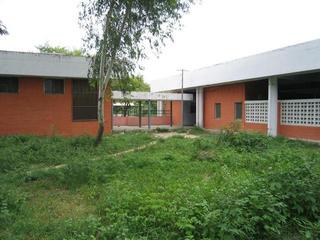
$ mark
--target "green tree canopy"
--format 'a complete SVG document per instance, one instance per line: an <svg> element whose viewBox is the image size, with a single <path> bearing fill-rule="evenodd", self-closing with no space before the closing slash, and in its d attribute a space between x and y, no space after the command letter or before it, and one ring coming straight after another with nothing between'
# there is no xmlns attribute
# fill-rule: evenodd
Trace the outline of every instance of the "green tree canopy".
<svg viewBox="0 0 320 240"><path fill-rule="evenodd" d="M60 54L70 56L82 56L83 54L82 50L80 49L73 49L71 50L65 47L61 46L51 46L47 43L44 43L46 44L36 46L36 47L40 52L41 53L49 53Z"/></svg>
<svg viewBox="0 0 320 240"><path fill-rule="evenodd" d="M128 93L134 91L149 92L150 90L150 86L148 83L144 82L144 80L142 76L128 76L128 77L121 79L113 79L111 82L111 86L112 90L115 90L120 91L124 93Z"/></svg>
<svg viewBox="0 0 320 240"><path fill-rule="evenodd" d="M173 31L181 27L180 21L182 17L189 9L193 2L198 0L82 0L82 9L79 17L81 25L86 30L85 45L87 53L95 51L97 55L93 58L91 70L89 76L93 79L97 81L99 90L98 93L98 117L99 127L96 140L97 144L101 142L104 131L104 110L105 94L109 81L113 78L122 79L133 73L140 60L146 56L146 49L148 44L152 49L159 50L164 43L166 39L172 39L173 35ZM119 77L116 75L124 75L124 77Z"/></svg>

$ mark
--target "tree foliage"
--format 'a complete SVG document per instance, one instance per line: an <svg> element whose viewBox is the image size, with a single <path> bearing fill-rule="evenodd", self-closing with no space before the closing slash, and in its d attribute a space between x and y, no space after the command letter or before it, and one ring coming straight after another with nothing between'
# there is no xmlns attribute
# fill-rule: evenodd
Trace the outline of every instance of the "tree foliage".
<svg viewBox="0 0 320 240"><path fill-rule="evenodd" d="M143 77L138 75L139 76L127 76L121 79L112 79L111 84L111 88L114 90L121 91L124 95L131 92L136 91L145 92L149 92L150 90L150 85L144 81ZM123 116L127 116L130 108L130 103L135 101L132 101L128 99L126 99L119 101L119 102L123 103L122 112L123 112Z"/></svg>
<svg viewBox="0 0 320 240"><path fill-rule="evenodd" d="M125 95L125 93L129 93L133 91L149 92L150 90L150 85L144 81L143 77L138 75L139 76L128 76L122 79L113 79L111 83L111 86L113 90L115 90L123 92Z"/></svg>
<svg viewBox="0 0 320 240"><path fill-rule="evenodd" d="M6 27L2 22L0 19L0 35L5 35L9 34Z"/></svg>
<svg viewBox="0 0 320 240"><path fill-rule="evenodd" d="M111 77L121 79L131 74L135 69L139 61L146 56L146 50L149 45L152 49L159 50L164 45L166 39L172 39L173 31L181 27L180 21L182 17L189 9L191 5L195 0L96 0L84 0L82 3L82 10L79 15L81 26L86 29L85 46L88 53L95 52L90 73L90 77L97 81L99 90L98 105L98 114L99 128L97 136L97 144L101 141L104 130L104 98L107 87Z"/></svg>
<svg viewBox="0 0 320 240"><path fill-rule="evenodd" d="M70 56L82 56L83 54L82 50L80 49L73 49L71 50L65 47L61 46L50 46L49 43L44 43L46 44L36 46L37 49L42 53L49 53L60 54Z"/></svg>

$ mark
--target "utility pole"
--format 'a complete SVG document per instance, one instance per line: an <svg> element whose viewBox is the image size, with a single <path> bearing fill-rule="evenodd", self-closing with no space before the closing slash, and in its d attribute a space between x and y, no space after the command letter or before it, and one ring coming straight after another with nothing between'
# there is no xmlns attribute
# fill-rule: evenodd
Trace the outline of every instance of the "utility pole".
<svg viewBox="0 0 320 240"><path fill-rule="evenodd" d="M184 72L187 70L183 69L181 69L177 71L181 71L181 126L183 129L184 125Z"/></svg>

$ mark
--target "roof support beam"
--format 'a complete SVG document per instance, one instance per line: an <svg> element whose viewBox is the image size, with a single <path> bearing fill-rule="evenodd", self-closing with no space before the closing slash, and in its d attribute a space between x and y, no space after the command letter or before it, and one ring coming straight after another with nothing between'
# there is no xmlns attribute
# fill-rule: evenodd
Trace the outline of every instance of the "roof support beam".
<svg viewBox="0 0 320 240"><path fill-rule="evenodd" d="M173 93L163 93L143 92L131 92L127 94L124 94L120 91L113 91L112 94L112 99L117 100L142 100L161 101L170 101L181 100L181 94ZM193 101L193 95L191 94L184 94L183 97L184 101Z"/></svg>

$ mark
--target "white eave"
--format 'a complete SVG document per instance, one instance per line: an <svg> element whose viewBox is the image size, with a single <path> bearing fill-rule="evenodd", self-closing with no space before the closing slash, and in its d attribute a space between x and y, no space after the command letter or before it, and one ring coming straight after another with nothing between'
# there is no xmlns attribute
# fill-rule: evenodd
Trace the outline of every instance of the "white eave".
<svg viewBox="0 0 320 240"><path fill-rule="evenodd" d="M31 53L22 52L0 51L0 75L23 76L55 77L60 78L87 78L88 71L89 67L89 59L82 57L66 56L57 54L53 54Z"/></svg>
<svg viewBox="0 0 320 240"><path fill-rule="evenodd" d="M199 69L194 71L186 72L184 78L184 87L188 89L203 86L217 85L221 84L237 82L256 79L263 79L272 76L278 76L315 71L320 69L320 39L311 41L283 48L272 51L259 54L208 67ZM165 79L160 79L152 82L151 87L153 92L169 91L172 90L180 89L181 85L181 78L179 74Z"/></svg>
<svg viewBox="0 0 320 240"><path fill-rule="evenodd" d="M144 92L131 92L124 95L121 91L112 91L112 99L117 100L144 100L163 101L172 101L181 100L181 94L175 93L164 93ZM191 94L183 94L183 100L186 101L193 101L193 95Z"/></svg>

